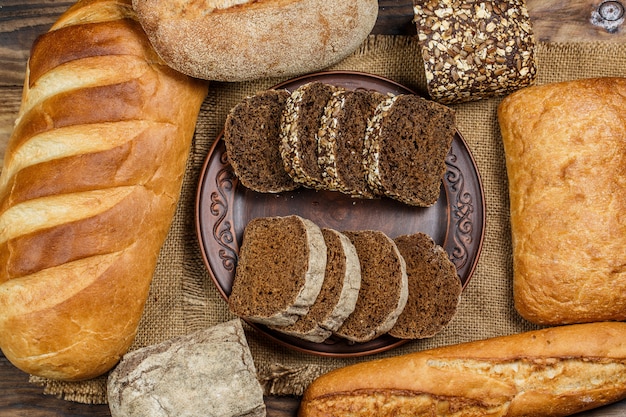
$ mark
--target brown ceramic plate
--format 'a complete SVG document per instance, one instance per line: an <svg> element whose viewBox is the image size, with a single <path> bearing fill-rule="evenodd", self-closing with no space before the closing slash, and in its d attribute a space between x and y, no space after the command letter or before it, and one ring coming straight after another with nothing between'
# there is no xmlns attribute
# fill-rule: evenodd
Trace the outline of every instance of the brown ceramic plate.
<svg viewBox="0 0 626 417"><path fill-rule="evenodd" d="M244 228L252 218L296 214L309 219L321 226L342 230L358 230L369 229L380 230L393 237L420 231L428 234L439 244L445 248L456 267L462 284L466 286L477 264L484 235L485 205L481 181L472 156L463 138L457 132L446 160L447 170L442 181L440 196L434 207L416 208L385 198L374 200L355 199L337 192L317 191L303 188L278 194L262 194L247 189L239 183L228 162L222 137L218 137L209 153L200 178L196 206L196 224L198 236L205 263L219 291L226 300L230 294ZM312 343L274 331L264 326L250 323L258 330L277 342L297 350L320 355L337 356L358 356L385 351L406 342L386 335L366 343L354 343L334 337L324 343ZM371 89L382 93L415 94L411 90L385 78L357 72L324 72L301 77L279 84L274 88L286 88L290 91L307 82L318 81L354 89Z"/></svg>

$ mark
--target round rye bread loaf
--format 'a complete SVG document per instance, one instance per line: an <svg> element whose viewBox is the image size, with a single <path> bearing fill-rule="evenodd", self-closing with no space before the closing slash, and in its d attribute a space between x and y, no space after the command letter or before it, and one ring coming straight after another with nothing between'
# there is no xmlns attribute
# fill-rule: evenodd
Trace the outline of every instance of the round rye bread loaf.
<svg viewBox="0 0 626 417"><path fill-rule="evenodd" d="M341 60L358 48L370 33L376 21L378 13L378 2L374 0L212 0L200 1L174 0L165 2L158 0L133 0L133 6L142 25L156 51L167 64L182 73L203 79L229 82L250 80L271 77L288 77L313 72L327 67Z"/></svg>

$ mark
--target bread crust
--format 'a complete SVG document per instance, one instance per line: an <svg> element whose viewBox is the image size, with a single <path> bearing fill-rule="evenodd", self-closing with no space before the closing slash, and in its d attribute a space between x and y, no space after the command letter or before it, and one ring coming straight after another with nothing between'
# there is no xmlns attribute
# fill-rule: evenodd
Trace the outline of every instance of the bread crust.
<svg viewBox="0 0 626 417"><path fill-rule="evenodd" d="M300 408L299 417L338 416L350 409L352 416L390 416L395 415L440 416L450 415L467 416L564 416L603 405L626 397L626 323L603 322L556 327L418 352L390 358L365 362L332 371L313 382L305 392Z"/></svg>
<svg viewBox="0 0 626 417"><path fill-rule="evenodd" d="M164 2L157 0L133 0L133 5L143 26L156 50L169 65L186 74L200 78L219 81L239 81L270 77L288 77L323 69L342 59L352 52L363 42L374 26L378 12L378 2L374 0L279 0L243 1L229 7L211 10L208 2L191 2L183 0Z"/></svg>
<svg viewBox="0 0 626 417"><path fill-rule="evenodd" d="M626 79L621 78L586 79L527 88L507 97L499 107L499 119L505 152L509 186L511 229L513 244L514 291L515 307L524 318L539 324L561 324L610 320L626 320L626 264L624 258L626 243L626 130Z"/></svg>
<svg viewBox="0 0 626 417"><path fill-rule="evenodd" d="M132 344L148 294L157 259L175 211L196 120L207 89L206 84L173 71L155 54L133 13L129 0L80 0L62 16L49 33L43 35L34 43L26 77L22 106L6 152L0 187L0 348L16 367L43 378L77 380L95 377L111 369Z"/></svg>

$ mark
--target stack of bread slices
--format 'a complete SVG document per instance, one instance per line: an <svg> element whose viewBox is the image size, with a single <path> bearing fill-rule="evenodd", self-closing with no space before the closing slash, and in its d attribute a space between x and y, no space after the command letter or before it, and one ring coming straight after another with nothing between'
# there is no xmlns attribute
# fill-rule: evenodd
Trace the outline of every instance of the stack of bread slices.
<svg viewBox="0 0 626 417"><path fill-rule="evenodd" d="M439 197L442 177L445 171L445 160L456 132L454 111L447 107L411 94L387 95L371 90L352 90L320 82L310 82L291 91L270 89L245 98L230 111L224 128L224 140L229 161L242 184L248 188L260 192L279 192L292 190L300 186L324 190L339 191L354 197L371 198L386 196L410 205L426 207L433 205Z"/></svg>
<svg viewBox="0 0 626 417"><path fill-rule="evenodd" d="M455 314L461 293L461 285L454 265L449 259L447 253L428 236L422 233L401 236L393 240L381 231L367 230L341 232L330 228L321 228L309 220L296 215L280 217L266 217L253 219L246 227L229 301L230 310L243 319L268 326L278 331L320 344L333 335L354 342L367 342L386 333L398 338L411 339L431 337L445 327Z"/></svg>

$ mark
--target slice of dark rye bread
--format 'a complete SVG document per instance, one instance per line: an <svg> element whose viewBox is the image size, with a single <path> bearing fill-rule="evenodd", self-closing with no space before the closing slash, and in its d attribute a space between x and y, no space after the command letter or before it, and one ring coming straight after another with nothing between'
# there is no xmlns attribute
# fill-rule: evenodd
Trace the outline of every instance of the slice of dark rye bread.
<svg viewBox="0 0 626 417"><path fill-rule="evenodd" d="M367 179L367 171L365 165L365 156L364 141L369 118L372 117L378 104L384 100L386 96L378 92L370 90L347 90L335 92L326 106L320 125L318 133L318 164L322 172L322 179L328 189L338 191L355 197L374 198L375 194L369 186Z"/></svg>
<svg viewBox="0 0 626 417"><path fill-rule="evenodd" d="M270 89L245 98L230 111L227 117L223 134L228 159L236 175L244 186L258 192L274 193L293 190L299 186L285 171L279 148L282 111L290 94L287 90L274 90Z"/></svg>
<svg viewBox="0 0 626 417"><path fill-rule="evenodd" d="M436 202L440 194L441 180L445 170L445 158L449 151L456 131L454 111L448 107L414 95L407 94L391 97L379 104L373 117L369 120L365 142L367 157L368 181L371 187L380 193L410 205L419 206L431 206Z"/></svg>
<svg viewBox="0 0 626 417"><path fill-rule="evenodd" d="M323 284L327 260L327 250L323 234L318 226L309 220L295 215L281 217L269 217L253 219L246 225L229 301L230 311L240 317L250 321L272 326L286 326L295 323L297 319L307 314L320 292Z"/></svg>
<svg viewBox="0 0 626 417"><path fill-rule="evenodd" d="M306 315L298 319L293 325L281 327L274 327L275 330L313 342L320 343L332 335L355 309L361 282L360 264L355 247L345 235L335 230L327 228L322 228L327 248L327 261L323 286L315 302Z"/></svg>
<svg viewBox="0 0 626 417"><path fill-rule="evenodd" d="M360 231L345 231L344 234L351 240L355 247L361 264L361 287L355 310L335 333L339 336L354 342L367 342L389 331L394 325L405 306L408 298L408 281L405 263L394 242L384 232L369 230Z"/></svg>
<svg viewBox="0 0 626 417"><path fill-rule="evenodd" d="M321 170L318 164L317 145L318 138L317 136L322 115L327 104L334 92L341 88L320 82L312 82L303 85L294 90L286 101L282 116L281 127L280 154L283 160L284 168L294 181L310 188L320 189L324 187Z"/></svg>
<svg viewBox="0 0 626 417"><path fill-rule="evenodd" d="M450 321L455 315L460 299L462 288L456 268L443 248L435 243L431 237L423 233L400 236L394 239L399 251L405 260L409 285L409 298L404 310L389 333L395 337L405 339L414 339L431 337L440 332Z"/></svg>

